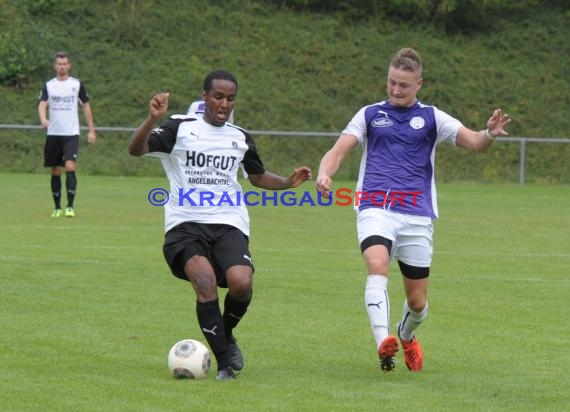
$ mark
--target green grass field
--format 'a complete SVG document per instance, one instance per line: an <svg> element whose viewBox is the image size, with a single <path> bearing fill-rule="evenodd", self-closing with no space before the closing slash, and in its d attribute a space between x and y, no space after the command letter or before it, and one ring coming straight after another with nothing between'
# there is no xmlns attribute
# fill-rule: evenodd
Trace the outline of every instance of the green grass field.
<svg viewBox="0 0 570 412"><path fill-rule="evenodd" d="M162 258L163 210L147 203L149 189L166 186L166 179L82 176L80 171L75 219L50 219L51 205L48 174L2 174L0 206L1 271L0 304L0 410L5 411L359 411L395 410L425 411L564 410L570 403L568 384L569 351L568 304L570 293L570 187L560 186L439 185L440 220L436 224L429 316L418 334L425 353L423 373L409 373L399 353L396 371L386 375L380 371L363 302L364 270L356 242L354 213L350 207L251 207L252 229L251 249L256 266L253 304L237 332L247 365L235 382L217 382L213 371L202 381L179 381L170 377L166 364L168 349L181 338L203 338L195 321L194 295L190 285L171 276ZM394 326L400 315L402 296L400 276L394 265L389 286ZM336 187L354 187L352 182L336 182ZM300 189L314 191L313 182Z"/></svg>

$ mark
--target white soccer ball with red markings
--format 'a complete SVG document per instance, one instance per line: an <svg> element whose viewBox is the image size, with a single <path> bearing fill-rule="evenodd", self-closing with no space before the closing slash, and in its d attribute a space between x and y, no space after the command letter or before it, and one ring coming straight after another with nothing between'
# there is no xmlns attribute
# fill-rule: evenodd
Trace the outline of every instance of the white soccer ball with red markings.
<svg viewBox="0 0 570 412"><path fill-rule="evenodd" d="M185 339L176 343L170 350L168 356L168 368L176 378L183 379L197 379L204 378L207 374L210 368L211 362L211 358L210 353L207 347L199 341L192 339Z"/></svg>

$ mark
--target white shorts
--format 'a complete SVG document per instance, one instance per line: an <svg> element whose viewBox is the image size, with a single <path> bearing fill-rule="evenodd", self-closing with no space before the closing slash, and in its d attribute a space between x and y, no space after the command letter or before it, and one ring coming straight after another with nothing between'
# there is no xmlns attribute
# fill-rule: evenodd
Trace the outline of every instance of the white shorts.
<svg viewBox="0 0 570 412"><path fill-rule="evenodd" d="M390 252L390 260L396 259L410 266L423 267L431 267L433 248L433 224L432 219L428 217L411 215L391 212L380 208L369 208L357 212L357 230L359 245L367 238L375 235L384 237L392 241L392 249Z"/></svg>

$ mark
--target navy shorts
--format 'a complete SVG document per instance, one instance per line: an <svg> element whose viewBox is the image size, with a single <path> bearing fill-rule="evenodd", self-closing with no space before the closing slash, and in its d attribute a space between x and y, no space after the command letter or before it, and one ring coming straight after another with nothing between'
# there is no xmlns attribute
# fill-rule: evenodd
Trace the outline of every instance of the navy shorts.
<svg viewBox="0 0 570 412"><path fill-rule="evenodd" d="M77 161L79 146L79 135L71 136L66 136L48 135L44 147L44 166L47 167L64 166L67 160Z"/></svg>
<svg viewBox="0 0 570 412"><path fill-rule="evenodd" d="M249 238L235 227L224 224L202 224L190 222L185 222L174 227L165 234L165 240L163 248L164 257L173 274L180 279L188 280L183 268L189 259L196 255L206 257L210 262L216 275L218 287L227 287L226 272L230 267L237 265L250 266L254 270L249 247Z"/></svg>

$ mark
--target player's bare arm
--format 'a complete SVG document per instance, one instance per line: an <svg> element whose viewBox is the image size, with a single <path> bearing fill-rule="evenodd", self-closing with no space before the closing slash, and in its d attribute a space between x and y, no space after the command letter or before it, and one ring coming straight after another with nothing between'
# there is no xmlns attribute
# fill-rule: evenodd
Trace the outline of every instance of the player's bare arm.
<svg viewBox="0 0 570 412"><path fill-rule="evenodd" d="M47 118L47 109L48 105L47 101L40 101L38 105L38 115L39 113L40 122L43 128L46 129L49 127L49 121Z"/></svg>
<svg viewBox="0 0 570 412"><path fill-rule="evenodd" d="M336 174L345 158L359 143L354 135L342 134L333 146L323 157L320 164L319 171L316 182L316 190L322 194L324 198L328 198L332 187L332 177Z"/></svg>
<svg viewBox="0 0 570 412"><path fill-rule="evenodd" d="M293 170L289 175L285 177L274 174L266 170L263 174L250 174L249 179L254 186L271 190L279 190L297 187L306 181L312 179L312 173L310 168L303 166Z"/></svg>
<svg viewBox="0 0 570 412"><path fill-rule="evenodd" d="M88 101L82 105L85 118L87 123L88 129L88 144L95 144L96 140L96 135L95 128L91 106Z"/></svg>
<svg viewBox="0 0 570 412"><path fill-rule="evenodd" d="M497 136L507 136L508 134L505 128L512 120L508 114L503 113L502 109L497 108L487 122L487 130L476 131L463 127L459 129L456 141L457 146L462 147L476 153L486 152L490 147Z"/></svg>
<svg viewBox="0 0 570 412"><path fill-rule="evenodd" d="M156 125L158 121L168 110L168 106L169 92L163 92L154 96L149 103L149 115L134 133L129 146L129 154L135 156L141 156L149 152L148 142L149 136L152 130Z"/></svg>

